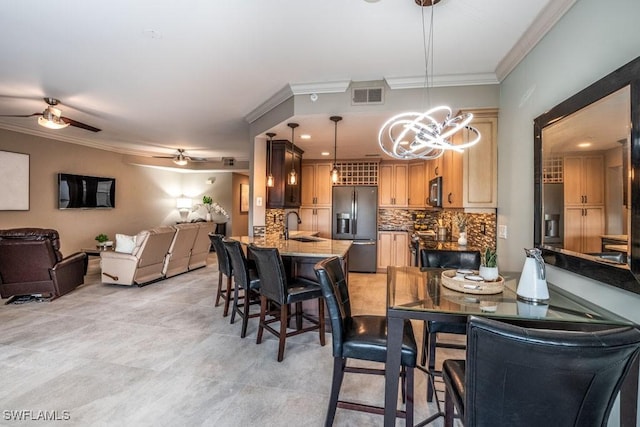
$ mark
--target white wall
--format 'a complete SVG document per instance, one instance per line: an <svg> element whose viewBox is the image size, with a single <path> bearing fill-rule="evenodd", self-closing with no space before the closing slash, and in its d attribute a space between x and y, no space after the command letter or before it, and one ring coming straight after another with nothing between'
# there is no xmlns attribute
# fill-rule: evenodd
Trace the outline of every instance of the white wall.
<svg viewBox="0 0 640 427"><path fill-rule="evenodd" d="M498 188L498 224L508 225L508 239L498 239L499 263L502 270L521 270L524 260L523 248L533 246L533 119L577 92L640 55L640 37L638 33L638 18L640 14L640 0L578 0L570 10L502 83L501 88L498 140ZM548 279L553 283L634 321L640 323L640 296L554 268L548 267ZM617 425L615 412L609 426Z"/></svg>

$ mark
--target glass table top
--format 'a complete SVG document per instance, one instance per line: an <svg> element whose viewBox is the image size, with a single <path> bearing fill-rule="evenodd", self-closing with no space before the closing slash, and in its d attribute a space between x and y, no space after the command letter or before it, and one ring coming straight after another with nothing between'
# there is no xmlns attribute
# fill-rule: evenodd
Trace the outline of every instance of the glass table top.
<svg viewBox="0 0 640 427"><path fill-rule="evenodd" d="M524 319L534 319L540 321L571 322L579 323L633 325L630 321L548 283L550 299L544 304L535 304L518 299L516 292L519 273L500 273L505 282L504 290L496 294L483 295L466 293L452 290L442 285L442 273L445 269L410 267L387 267L387 306L389 310L412 312L425 312L456 315L478 315L499 318Z"/></svg>

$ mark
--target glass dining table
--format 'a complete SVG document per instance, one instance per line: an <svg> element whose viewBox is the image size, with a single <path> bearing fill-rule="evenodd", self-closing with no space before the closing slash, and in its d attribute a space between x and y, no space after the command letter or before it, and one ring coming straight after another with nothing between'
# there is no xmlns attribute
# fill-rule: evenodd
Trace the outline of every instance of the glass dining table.
<svg viewBox="0 0 640 427"><path fill-rule="evenodd" d="M427 321L467 322L469 316L484 316L528 327L538 328L572 330L590 330L607 329L613 326L635 325L630 321L548 283L550 299L544 304L534 304L517 299L516 290L519 273L501 273L504 283L504 291L494 294L477 294L452 290L449 281L443 286L442 269L413 267L387 267L387 301L388 335L385 380L385 404L384 425L388 427L395 426L396 407L397 403L403 323L407 319ZM638 389L638 362L637 360L621 389L620 412L620 426L636 426Z"/></svg>

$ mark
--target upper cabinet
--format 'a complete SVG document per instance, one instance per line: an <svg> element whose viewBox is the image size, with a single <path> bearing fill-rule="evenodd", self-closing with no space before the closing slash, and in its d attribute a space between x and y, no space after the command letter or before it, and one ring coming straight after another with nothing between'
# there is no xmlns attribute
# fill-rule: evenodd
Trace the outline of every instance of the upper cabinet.
<svg viewBox="0 0 640 427"><path fill-rule="evenodd" d="M409 163L408 168L408 208L422 208L427 206L426 193L427 185L427 163L424 161L413 163Z"/></svg>
<svg viewBox="0 0 640 427"><path fill-rule="evenodd" d="M408 205L408 167L407 163L387 163L381 162L379 168L379 180L378 185L379 203L379 207L384 208L406 208Z"/></svg>
<svg viewBox="0 0 640 427"><path fill-rule="evenodd" d="M463 208L497 208L497 119L498 111L494 109L464 111L474 113L472 124L481 134L481 139L477 144L464 151L463 171Z"/></svg>
<svg viewBox="0 0 640 427"><path fill-rule="evenodd" d="M604 156L597 154L595 155L568 155L564 157L564 202L565 206L570 205L580 206L581 205L604 205L604 184L605 180L604 175Z"/></svg>
<svg viewBox="0 0 640 427"><path fill-rule="evenodd" d="M267 188L267 208L298 208L301 204L301 191L303 179L302 174L302 157L303 151L296 146L294 150L290 141L282 140L273 141L272 159L267 158L267 162L271 162L271 171L275 179L274 187ZM298 174L298 182L294 185L289 184L287 180L288 175L293 166ZM267 149L269 153L268 145Z"/></svg>
<svg viewBox="0 0 640 427"><path fill-rule="evenodd" d="M332 183L330 173L332 169L332 163L317 163L304 161L302 165L302 170L301 174L303 185L301 191L301 205L310 207L331 206L332 200Z"/></svg>

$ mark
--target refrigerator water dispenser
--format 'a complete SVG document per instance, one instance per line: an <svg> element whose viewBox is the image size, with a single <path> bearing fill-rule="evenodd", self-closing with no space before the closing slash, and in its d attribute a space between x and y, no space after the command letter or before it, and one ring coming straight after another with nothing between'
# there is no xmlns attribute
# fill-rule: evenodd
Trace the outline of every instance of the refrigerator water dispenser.
<svg viewBox="0 0 640 427"><path fill-rule="evenodd" d="M339 234L350 234L351 217L349 213L336 213L337 219L336 224L337 228L336 233Z"/></svg>

